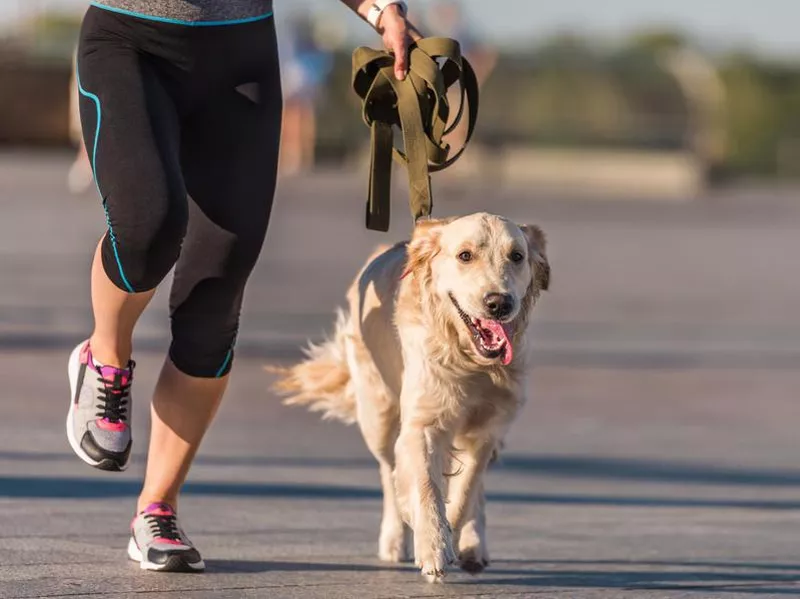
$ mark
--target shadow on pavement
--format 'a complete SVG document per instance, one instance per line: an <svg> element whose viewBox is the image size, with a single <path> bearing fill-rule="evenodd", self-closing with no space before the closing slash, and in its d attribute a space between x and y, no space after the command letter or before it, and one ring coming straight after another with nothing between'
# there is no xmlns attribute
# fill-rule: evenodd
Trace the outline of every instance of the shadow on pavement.
<svg viewBox="0 0 800 599"><path fill-rule="evenodd" d="M320 563L298 562L268 561L240 560L215 560L207 562L206 573L251 573L274 572L362 572L399 571L403 569L402 565L375 565L359 563Z"/></svg>
<svg viewBox="0 0 800 599"><path fill-rule="evenodd" d="M618 370L688 370L712 368L719 369L733 369L794 370L800 360L800 352L768 349L754 350L744 349L720 350L688 349L672 350L661 348L629 350L608 348L600 350L571 348L563 349L544 346L535 348L533 354L537 366L584 368L602 368ZM237 355L244 358L257 359L281 364L296 361L304 357L303 350L308 341L319 341L319 334L308 336L302 335L296 340L262 339L243 336L237 344ZM29 332L7 332L0 330L0 351L10 352L59 350L68 352L82 336L78 334L68 334ZM153 352L163 353L170 339L165 336L136 338L137 355Z"/></svg>
<svg viewBox="0 0 800 599"><path fill-rule="evenodd" d="M529 567L520 569L500 567L487 569L490 584L536 588L573 588L618 589L632 591L697 591L709 593L732 593L766 595L800 595L800 575L768 573L763 571L748 573L740 570L763 567L744 563L719 563L600 561L565 561L516 561ZM536 568L547 564L572 565L577 567L584 565L608 566L608 570L583 570L579 569L536 571ZM688 567L693 569L682 571L664 571L664 568ZM454 581L454 584L473 585L476 581ZM655 568L659 570L630 569L637 566ZM769 569L770 564L764 564L763 569Z"/></svg>
<svg viewBox="0 0 800 599"><path fill-rule="evenodd" d="M577 456L504 454L499 463L491 468L500 472L544 477L596 481L601 480L710 486L773 487L779 488L800 487L800 470L765 470L723 467L704 464L694 464L638 459L611 458L591 456ZM196 459L194 464L206 466L312 468L376 469L378 464L371 458L299 457L234 456L200 455ZM0 460L27 462L58 462L75 461L71 453L40 453L16 451L0 451ZM144 462L144 455L137 455Z"/></svg>
<svg viewBox="0 0 800 599"><path fill-rule="evenodd" d="M717 485L724 486L793 487L800 486L800 471L790 470L761 470L720 467L711 465L649 460L609 458L589 456L530 456L509 454L501 456L498 469L518 473L576 479L630 481L711 486Z"/></svg>
<svg viewBox="0 0 800 599"><path fill-rule="evenodd" d="M489 492L486 497L490 502L520 504L692 508L779 510L800 510L800 500L771 500L628 496L604 495ZM208 482L195 481L185 484L183 495L254 497L283 499L336 500L376 500L381 498L381 490L372 488L308 484L302 483ZM119 497L136 497L142 484L134 480L103 480L95 478L0 476L0 497L15 498L39 498L84 499Z"/></svg>
<svg viewBox="0 0 800 599"><path fill-rule="evenodd" d="M784 563L717 561L696 560L690 561L660 560L570 560L559 559L531 560L504 559L502 564L517 564L532 567L550 566L555 565L579 566L648 567L671 568L678 567L705 568L743 570L762 570L795 571L800 575L800 561L794 564ZM792 578L800 583L800 576L795 576Z"/></svg>

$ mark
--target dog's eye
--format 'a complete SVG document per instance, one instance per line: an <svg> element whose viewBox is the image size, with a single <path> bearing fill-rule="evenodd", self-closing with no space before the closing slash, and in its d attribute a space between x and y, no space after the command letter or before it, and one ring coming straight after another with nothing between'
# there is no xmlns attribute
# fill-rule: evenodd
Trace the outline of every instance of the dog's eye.
<svg viewBox="0 0 800 599"><path fill-rule="evenodd" d="M460 252L457 257L462 263L467 263L473 260L473 256L472 252L471 252L467 250Z"/></svg>
<svg viewBox="0 0 800 599"><path fill-rule="evenodd" d="M513 262L518 263L523 261L524 259L524 254L517 250L511 253L510 257Z"/></svg>

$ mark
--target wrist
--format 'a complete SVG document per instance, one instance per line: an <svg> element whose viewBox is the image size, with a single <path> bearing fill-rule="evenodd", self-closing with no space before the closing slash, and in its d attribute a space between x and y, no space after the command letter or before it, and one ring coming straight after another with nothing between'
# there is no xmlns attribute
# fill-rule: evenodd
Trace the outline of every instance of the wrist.
<svg viewBox="0 0 800 599"><path fill-rule="evenodd" d="M407 13L407 3L403 0L374 0L369 7L366 16L366 20L377 30L381 30L381 25L384 15L388 14L395 17L399 16L404 17Z"/></svg>

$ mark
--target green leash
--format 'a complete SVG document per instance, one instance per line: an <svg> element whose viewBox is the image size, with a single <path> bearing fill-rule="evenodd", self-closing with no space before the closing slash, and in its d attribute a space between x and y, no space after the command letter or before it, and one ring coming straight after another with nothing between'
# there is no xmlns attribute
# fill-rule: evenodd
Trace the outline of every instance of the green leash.
<svg viewBox="0 0 800 599"><path fill-rule="evenodd" d="M432 208L430 173L442 170L452 165L462 154L474 131L478 109L478 84L472 67L461 55L459 42L446 38L425 38L409 47L409 73L402 82L394 77L394 56L387 52L364 47L357 48L353 55L352 87L363 102L363 120L371 129L371 158L366 223L368 229L388 232L390 220L391 172L393 157L408 170L411 213L415 221L430 216ZM464 145L455 155L449 157L450 147L441 138L456 127L463 116L465 99L468 106L468 130ZM446 91L458 81L460 89L460 104L451 125L447 127L451 112ZM394 148L393 125L402 130L404 151Z"/></svg>

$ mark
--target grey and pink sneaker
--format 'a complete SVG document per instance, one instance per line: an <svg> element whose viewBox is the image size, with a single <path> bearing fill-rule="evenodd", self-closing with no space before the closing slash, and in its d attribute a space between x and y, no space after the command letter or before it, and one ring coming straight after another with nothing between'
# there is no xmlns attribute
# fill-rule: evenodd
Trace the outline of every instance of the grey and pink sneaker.
<svg viewBox="0 0 800 599"><path fill-rule="evenodd" d="M83 461L99 469L113 471L123 471L129 464L132 443L129 416L131 383L133 378L134 362L130 361L127 368L122 369L95 363L87 340L76 347L69 359L68 372L71 389L71 401L66 423L68 440L73 450Z"/></svg>
<svg viewBox="0 0 800 599"><path fill-rule="evenodd" d="M205 565L199 553L180 526L174 509L166 503L152 503L134 518L131 524L131 538L128 545L128 554L131 559L140 563L141 569L164 572L200 572L205 569Z"/></svg>

